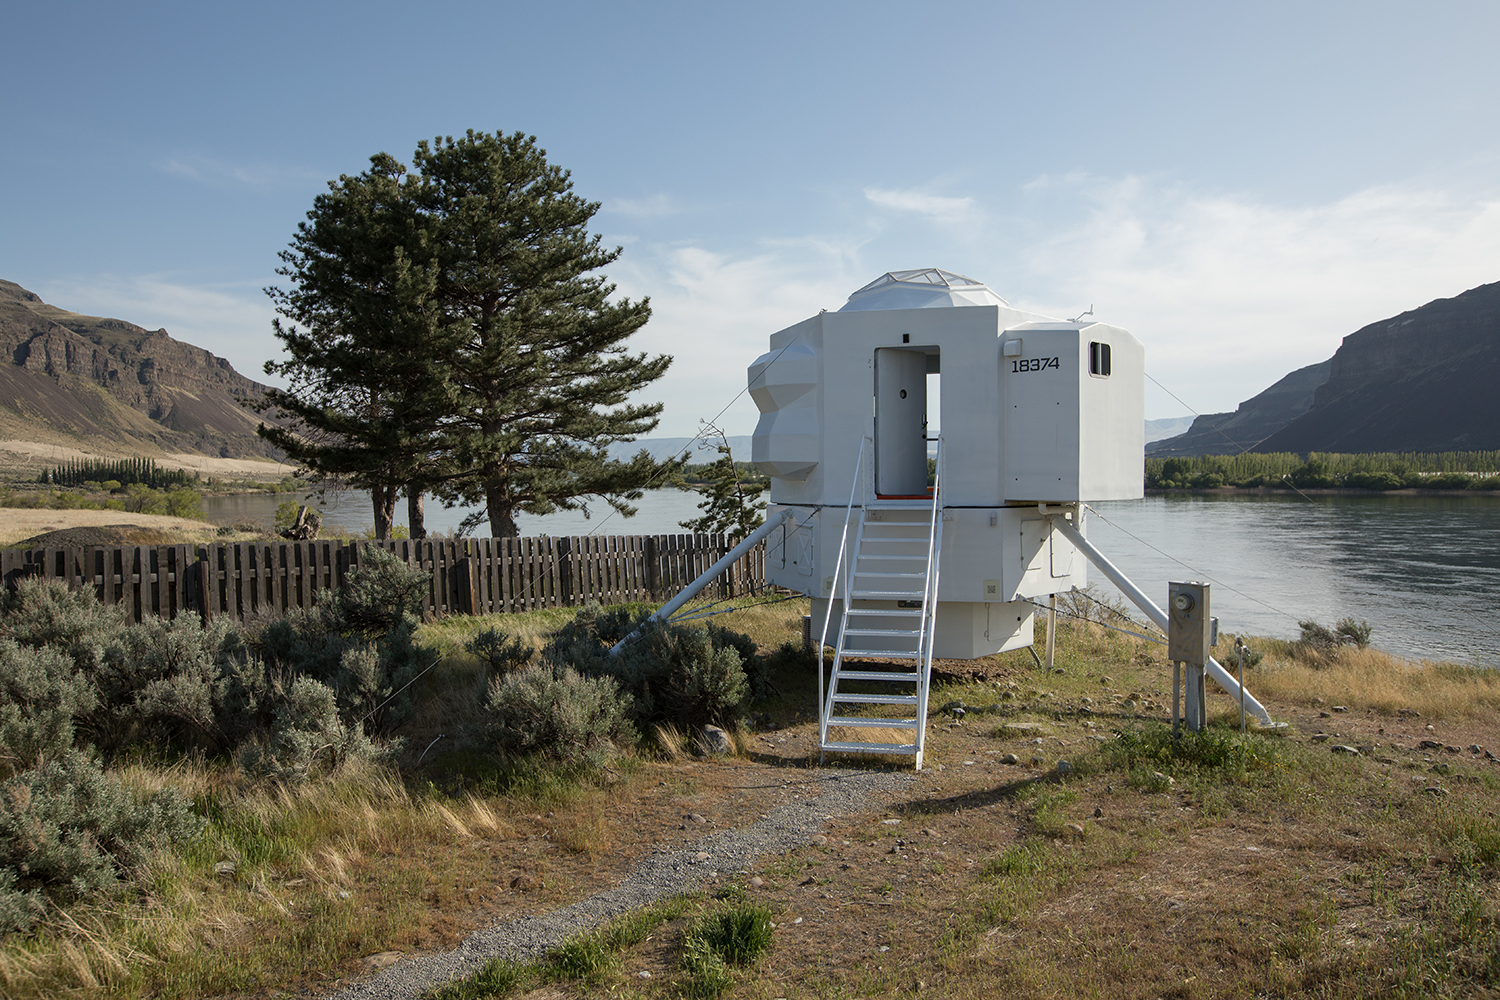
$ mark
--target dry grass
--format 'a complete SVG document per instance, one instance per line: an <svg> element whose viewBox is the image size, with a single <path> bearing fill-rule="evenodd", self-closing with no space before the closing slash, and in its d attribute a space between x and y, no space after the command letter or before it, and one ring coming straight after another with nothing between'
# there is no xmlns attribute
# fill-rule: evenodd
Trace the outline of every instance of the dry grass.
<svg viewBox="0 0 1500 1000"><path fill-rule="evenodd" d="M1312 653L1292 643L1266 642L1271 648L1260 665L1246 673L1246 685L1257 695L1302 705L1337 704L1395 716L1403 710L1414 710L1427 719L1469 719L1500 714L1500 671L1436 662L1411 662L1373 648L1340 647L1327 654Z"/></svg>
<svg viewBox="0 0 1500 1000"><path fill-rule="evenodd" d="M177 517L108 510L59 510L24 508L5 508L0 519L0 549L43 533L66 528L128 525L135 529L122 544L166 545L239 540L235 538L222 539L217 536L215 526L206 522Z"/></svg>
<svg viewBox="0 0 1500 1000"><path fill-rule="evenodd" d="M797 981L799 995L836 997L929 995L1356 996L1379 985L1395 995L1443 995L1410 985L1411 970L1429 967L1464 988L1477 980L1455 964L1490 947L1500 883L1500 826L1492 813L1500 783L1477 754L1416 751L1418 737L1384 734L1402 707L1439 722L1443 742L1467 746L1500 728L1500 685L1481 672L1348 649L1315 664L1272 642L1246 682L1292 729L1249 737L1284 747L1270 768L1235 772L1179 763L1174 786L1158 789L1125 764L1095 754L1113 730L1161 723L1171 678L1160 648L1089 623L1062 623L1056 674L1041 672L1023 650L974 663L974 678L934 691L933 707L958 699L978 708L961 721L935 714L929 727L929 769L876 812L831 823L827 843L756 863L764 896L779 909L777 945L756 977L738 982L734 995L771 999ZM0 996L239 996L328 989L372 953L450 948L471 927L564 905L605 887L647 850L746 822L816 783L815 725L805 721L813 680L791 678L775 708L777 728L736 739L741 755L700 761L676 730L658 731L659 759L629 761L607 776L532 775L507 785L470 779L448 794L416 789L384 767L357 768L298 788L256 785L215 763L131 764L118 772L141 791L173 785L202 802L213 823L201 845L151 862L142 895L68 909L31 938L6 940L0 952ZM421 685L425 702L410 732L412 757L474 715L484 672L460 647L478 628L503 627L535 643L572 614L563 609L497 619L452 619L423 626L424 643L455 650ZM675 952L663 940L639 944L597 995L665 996L678 985ZM799 639L801 601L713 618L752 634L764 648ZM1330 755L1335 741L1375 745L1371 755ZM1316 699L1351 711L1320 720ZM1313 725L1338 731L1327 744L1309 740ZM1211 712L1229 720L1229 699L1216 693ZM1056 765L1073 760L1073 777L1059 781ZM1472 928L1442 914L1475 912ZM510 889L518 875L534 881L531 892ZM649 984L635 969L658 970Z"/></svg>

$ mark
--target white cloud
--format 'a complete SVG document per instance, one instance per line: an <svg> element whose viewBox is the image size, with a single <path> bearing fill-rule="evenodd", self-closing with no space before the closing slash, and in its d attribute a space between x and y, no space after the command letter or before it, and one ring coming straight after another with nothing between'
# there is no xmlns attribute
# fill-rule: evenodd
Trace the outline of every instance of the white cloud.
<svg viewBox="0 0 1500 1000"><path fill-rule="evenodd" d="M635 298L649 293L653 311L652 321L631 340L630 349L673 354L674 362L666 376L640 393L641 400L664 400L668 404L656 436L684 436L696 433L699 419L712 419L744 389L746 367L767 349L768 335L825 309L838 309L853 289L864 283L855 261L857 246L812 239L767 244L743 254L712 251L699 246L639 247L610 269L621 294ZM736 401L720 421L731 434L749 434L758 414L747 393Z"/></svg>
<svg viewBox="0 0 1500 1000"><path fill-rule="evenodd" d="M279 355L279 345L272 332L273 307L257 287L188 284L164 275L118 275L108 274L57 279L35 289L48 303L73 312L121 319L150 330L164 328L174 339L191 344L228 360L240 374L259 381L270 381L261 368L266 360Z"/></svg>
<svg viewBox="0 0 1500 1000"><path fill-rule="evenodd" d="M1210 194L1140 178L1107 180L1072 177L1046 185L1049 199L1064 193L1084 206L1081 218L1032 243L1020 258L1032 281L1024 299L1096 305L1100 319L1125 326L1148 345L1148 371L1202 413L1229 409L1294 369L1329 358L1344 337L1364 325L1500 277L1500 197L1495 189L1453 187L1430 180L1370 187L1322 204L1285 207L1240 194ZM1182 411L1178 404L1163 404L1159 417Z"/></svg>
<svg viewBox="0 0 1500 1000"><path fill-rule="evenodd" d="M668 194L657 194L643 198L626 198L610 199L604 203L603 210L607 213L613 213L641 220L655 219L678 214L683 211L683 207Z"/></svg>
<svg viewBox="0 0 1500 1000"><path fill-rule="evenodd" d="M874 188L865 188L863 194L867 201L883 208L925 216L938 223L949 224L973 220L976 207L975 199L971 197L956 197L935 195L913 190L901 190Z"/></svg>
<svg viewBox="0 0 1500 1000"><path fill-rule="evenodd" d="M186 155L169 158L158 165L162 171L210 187L218 188L235 187L257 189L306 186L310 182L326 180L324 176L308 168L272 162L238 163L201 155Z"/></svg>

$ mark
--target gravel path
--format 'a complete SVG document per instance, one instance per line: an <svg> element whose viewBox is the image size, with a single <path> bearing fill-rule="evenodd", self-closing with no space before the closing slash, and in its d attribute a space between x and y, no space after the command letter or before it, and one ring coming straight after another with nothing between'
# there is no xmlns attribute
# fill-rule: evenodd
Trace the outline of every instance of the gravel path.
<svg viewBox="0 0 1500 1000"><path fill-rule="evenodd" d="M714 832L683 849L660 850L638 863L618 887L545 915L522 918L475 932L451 953L400 960L370 979L335 994L335 1000L415 998L455 977L470 974L494 957L533 959L572 936L660 898L694 890L722 873L745 871L757 857L786 852L807 844L829 819L861 810L872 795L885 795L917 779L913 772L871 772L840 769L817 771L826 788L818 797L790 802L750 826Z"/></svg>

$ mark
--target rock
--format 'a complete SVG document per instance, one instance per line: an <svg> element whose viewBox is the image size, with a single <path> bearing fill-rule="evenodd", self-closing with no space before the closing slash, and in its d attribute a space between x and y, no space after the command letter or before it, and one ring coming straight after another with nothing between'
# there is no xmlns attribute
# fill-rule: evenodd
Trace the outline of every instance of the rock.
<svg viewBox="0 0 1500 1000"><path fill-rule="evenodd" d="M1093 818L1097 819L1101 819L1104 817L1104 813L1101 807L1096 806L1095 810L1093 812Z"/></svg>
<svg viewBox="0 0 1500 1000"><path fill-rule="evenodd" d="M820 834L812 836L811 840L812 845L821 846L828 844L828 838L823 835Z"/></svg>
<svg viewBox="0 0 1500 1000"><path fill-rule="evenodd" d="M403 953L398 951L386 951L367 956L361 961L367 973L381 970L394 964L402 957Z"/></svg>
<svg viewBox="0 0 1500 1000"><path fill-rule="evenodd" d="M215 874L224 877L233 877L237 870L234 862L228 861L222 861L215 864L213 868Z"/></svg>
<svg viewBox="0 0 1500 1000"><path fill-rule="evenodd" d="M1471 744L1469 748L1470 752L1475 754L1479 754L1483 752L1483 748L1477 744Z"/></svg>
<svg viewBox="0 0 1500 1000"><path fill-rule="evenodd" d="M1424 788L1424 793L1436 796L1445 796L1449 794L1448 790L1440 786L1429 786Z"/></svg>
<svg viewBox="0 0 1500 1000"><path fill-rule="evenodd" d="M1361 753L1357 748L1347 745L1334 745L1329 748L1333 753L1353 755L1357 756Z"/></svg>
<svg viewBox="0 0 1500 1000"><path fill-rule="evenodd" d="M1012 722L1004 724L1001 728L1004 732L1013 735L1031 735L1043 731L1044 727L1040 723L1030 722Z"/></svg>
<svg viewBox="0 0 1500 1000"><path fill-rule="evenodd" d="M1332 707L1332 712L1348 712L1347 706L1337 705Z"/></svg>
<svg viewBox="0 0 1500 1000"><path fill-rule="evenodd" d="M1072 770L1072 765L1066 760L1060 760L1056 767L1057 773L1060 775L1068 775Z"/></svg>
<svg viewBox="0 0 1500 1000"><path fill-rule="evenodd" d="M710 857L710 853L704 851L695 852L694 859L700 862L708 860Z"/></svg>
<svg viewBox="0 0 1500 1000"><path fill-rule="evenodd" d="M1068 828L1076 838L1082 838L1085 834L1084 828L1081 824L1075 823L1068 824Z"/></svg>
<svg viewBox="0 0 1500 1000"><path fill-rule="evenodd" d="M1433 750L1442 749L1443 745L1440 741L1425 739L1419 742L1419 748L1423 750Z"/></svg>
<svg viewBox="0 0 1500 1000"><path fill-rule="evenodd" d="M1404 718L1420 718L1420 713L1416 710L1408 708L1403 708L1398 710L1398 715Z"/></svg>
<svg viewBox="0 0 1500 1000"><path fill-rule="evenodd" d="M704 725L702 732L701 745L706 754L721 754L733 752L733 744L727 732L718 726L710 725Z"/></svg>
<svg viewBox="0 0 1500 1000"><path fill-rule="evenodd" d="M1462 750L1459 746L1448 745L1444 747L1447 753L1454 754L1458 754L1462 752Z"/></svg>
<svg viewBox="0 0 1500 1000"><path fill-rule="evenodd" d="M511 889L524 894L542 888L543 884L528 874L522 874L513 878L510 883Z"/></svg>
<svg viewBox="0 0 1500 1000"><path fill-rule="evenodd" d="M749 880L748 885L752 888L761 888L765 885L764 880L757 876L755 876Z"/></svg>
<svg viewBox="0 0 1500 1000"><path fill-rule="evenodd" d="M1158 784L1163 784L1169 786L1174 785L1176 780L1162 772L1158 771L1153 773L1153 780Z"/></svg>
<svg viewBox="0 0 1500 1000"><path fill-rule="evenodd" d="M1327 741L1331 736L1331 734L1320 732L1309 737L1309 741L1314 743Z"/></svg>
<svg viewBox="0 0 1500 1000"><path fill-rule="evenodd" d="M686 814L683 817L687 822L695 824L705 824L708 822L706 818L700 814L694 812Z"/></svg>
<svg viewBox="0 0 1500 1000"><path fill-rule="evenodd" d="M966 715L966 709L962 707L956 707L951 710L952 715L955 720L960 720Z"/></svg>
<svg viewBox="0 0 1500 1000"><path fill-rule="evenodd" d="M1435 727L1431 724L1427 724L1425 727L1426 731L1431 732L1435 732Z"/></svg>
<svg viewBox="0 0 1500 1000"><path fill-rule="evenodd" d="M1099 680L1101 684L1109 684L1113 682L1113 678L1109 675L1102 675Z"/></svg>
<svg viewBox="0 0 1500 1000"><path fill-rule="evenodd" d="M1326 702L1323 698L1319 697L1312 698L1313 704L1321 706L1326 704Z"/></svg>
<svg viewBox="0 0 1500 1000"><path fill-rule="evenodd" d="M924 828L919 832L924 836L936 836L936 831L930 828Z"/></svg>
<svg viewBox="0 0 1500 1000"><path fill-rule="evenodd" d="M1321 719L1322 718L1331 718L1332 716L1330 712L1326 711L1320 711L1319 715Z"/></svg>
<svg viewBox="0 0 1500 1000"><path fill-rule="evenodd" d="M1001 763L1009 765L1015 765L1019 763L1019 759L1015 753L1006 753L1001 758Z"/></svg>

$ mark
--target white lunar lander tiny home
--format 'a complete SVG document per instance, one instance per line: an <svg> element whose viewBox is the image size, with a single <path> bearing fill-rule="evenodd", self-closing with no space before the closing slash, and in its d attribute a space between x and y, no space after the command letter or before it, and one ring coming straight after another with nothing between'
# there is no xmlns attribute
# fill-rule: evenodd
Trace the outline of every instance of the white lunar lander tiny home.
<svg viewBox="0 0 1500 1000"><path fill-rule="evenodd" d="M889 272L855 292L838 312L825 312L771 335L769 351L748 368L749 390L761 413L754 435L752 461L772 479L767 524L751 538L767 538L767 581L811 596L814 631L836 650L826 695L820 670L820 749L911 754L921 768L932 658L970 659L1033 644L1034 602L1085 584L1090 560L1165 630L1168 617L1085 539L1085 502L1141 498L1144 439L1144 349L1127 330L1097 322L1063 321L1017 310L979 281L938 269ZM1211 659L1208 673L1265 723L1270 717ZM940 434L929 436L928 379L940 380ZM833 730L892 732L891 741L833 738ZM854 715L855 706L899 706L902 717ZM936 457L936 481L928 486L928 456Z"/></svg>

